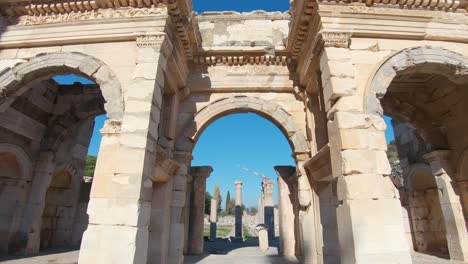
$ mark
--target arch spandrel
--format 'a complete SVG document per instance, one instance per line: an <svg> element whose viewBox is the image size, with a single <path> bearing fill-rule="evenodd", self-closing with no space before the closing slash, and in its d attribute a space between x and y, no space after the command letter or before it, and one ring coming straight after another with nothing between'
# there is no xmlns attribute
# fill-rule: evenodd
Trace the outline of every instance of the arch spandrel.
<svg viewBox="0 0 468 264"><path fill-rule="evenodd" d="M56 75L72 73L92 79L98 84L106 102L104 106L108 116L111 119L121 120L124 112L124 101L120 82L109 66L94 57L84 54L76 52L57 52L53 53L42 53L26 61L16 65L11 68L7 68L0 73L0 109L4 109L13 102L15 98L19 96L27 90L28 84L34 81L48 79Z"/></svg>
<svg viewBox="0 0 468 264"><path fill-rule="evenodd" d="M274 123L283 133L286 137L292 149L294 154L310 154L310 148L309 143L303 131L299 129L291 114L279 105L273 102L263 100L257 97L247 96L234 96L232 97L222 98L212 102L208 105L202 108L194 114L193 118L185 122L177 138L176 147L177 151L182 151L191 152L196 142L206 127L216 120L222 117L230 114L251 112L259 115Z"/></svg>

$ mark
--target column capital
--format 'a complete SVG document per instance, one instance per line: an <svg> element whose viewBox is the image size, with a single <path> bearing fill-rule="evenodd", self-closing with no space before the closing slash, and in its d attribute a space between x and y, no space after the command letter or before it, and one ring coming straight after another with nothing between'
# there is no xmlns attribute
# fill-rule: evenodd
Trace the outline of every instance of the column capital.
<svg viewBox="0 0 468 264"><path fill-rule="evenodd" d="M235 184L236 188L242 188L243 183L240 181L236 181Z"/></svg>
<svg viewBox="0 0 468 264"><path fill-rule="evenodd" d="M450 158L452 151L450 150L435 150L437 151L433 151L423 156L424 159L430 163L438 162L442 161L446 161L450 160Z"/></svg>
<svg viewBox="0 0 468 264"><path fill-rule="evenodd" d="M213 171L213 168L210 166L192 166L194 167L190 167L190 173L193 177L202 178L208 178Z"/></svg>
<svg viewBox="0 0 468 264"><path fill-rule="evenodd" d="M191 153L192 152L177 151L173 153L174 159L175 159L181 163L185 163L183 164L190 162L193 158L193 157Z"/></svg>

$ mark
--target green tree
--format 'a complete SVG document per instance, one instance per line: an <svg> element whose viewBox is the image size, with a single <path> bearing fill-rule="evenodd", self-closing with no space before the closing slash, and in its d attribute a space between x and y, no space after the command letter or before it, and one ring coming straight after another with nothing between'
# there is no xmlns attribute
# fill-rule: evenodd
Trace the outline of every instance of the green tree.
<svg viewBox="0 0 468 264"><path fill-rule="evenodd" d="M222 210L221 205L222 201L221 192L220 194L220 189L219 185L215 185L215 188L213 197L216 201L217 199L218 207L218 212Z"/></svg>
<svg viewBox="0 0 468 264"><path fill-rule="evenodd" d="M395 164L399 159L396 142L393 139L388 145L387 152L387 156L391 165Z"/></svg>
<svg viewBox="0 0 468 264"><path fill-rule="evenodd" d="M225 214L228 215L234 215L235 213L235 199L231 199L227 202L227 206L225 210Z"/></svg>
<svg viewBox="0 0 468 264"><path fill-rule="evenodd" d="M230 191L228 191L226 196L225 205L225 206L224 210L226 215L227 215L230 213L226 210L228 210L230 199L231 201L230 196Z"/></svg>
<svg viewBox="0 0 468 264"><path fill-rule="evenodd" d="M211 201L212 197L210 193L208 192L206 192L205 197L205 214L209 214L208 215L211 213Z"/></svg>
<svg viewBox="0 0 468 264"><path fill-rule="evenodd" d="M87 156L86 159L85 169L84 176L93 177L94 175L97 158L96 156Z"/></svg>

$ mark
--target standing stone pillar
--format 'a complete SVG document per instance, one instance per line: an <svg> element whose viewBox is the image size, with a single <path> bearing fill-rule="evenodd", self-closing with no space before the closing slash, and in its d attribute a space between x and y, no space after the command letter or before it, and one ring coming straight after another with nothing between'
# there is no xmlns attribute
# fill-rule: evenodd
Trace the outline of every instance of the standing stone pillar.
<svg viewBox="0 0 468 264"><path fill-rule="evenodd" d="M83 236L79 259L80 264L108 263L117 264L147 264L152 193L152 178L155 165L156 151L155 147L158 137L158 127L160 118L162 93L164 82L164 72L167 66L167 59L172 52L172 46L166 34L158 32L147 34L137 37L136 45L137 55L133 78L128 87L124 87L126 98L125 110L123 117L116 115L110 115L101 132L103 136L95 173L88 210L89 218L89 225ZM97 84L101 85L112 85L116 77L101 67L95 74L109 77L107 81Z"/></svg>
<svg viewBox="0 0 468 264"><path fill-rule="evenodd" d="M25 213L25 216L22 220L20 228L21 237L24 241L25 244L21 245L20 253L23 253L27 255L35 254L39 253L40 245L40 234L42 222L42 215L45 207L47 191L50 185L55 167L55 155L51 152L41 152L38 157L34 171L34 176L31 191Z"/></svg>
<svg viewBox="0 0 468 264"><path fill-rule="evenodd" d="M190 172L193 178L193 186L192 190L190 212L189 235L188 243L189 247L188 250L188 254L193 255L199 255L203 254L204 238L204 220L205 204L206 184L206 180L210 175L213 170L212 167L205 166L203 167L191 167Z"/></svg>
<svg viewBox="0 0 468 264"><path fill-rule="evenodd" d="M258 198L258 209L256 218L257 222L257 225L264 224L264 208L263 193L262 196Z"/></svg>
<svg viewBox="0 0 468 264"><path fill-rule="evenodd" d="M275 232L274 211L274 201L273 194L274 182L269 179L264 178L262 181L263 199L264 207L263 211L264 215L264 223L267 227L268 233L268 238L269 240L273 240L275 236Z"/></svg>
<svg viewBox="0 0 468 264"><path fill-rule="evenodd" d="M236 192L235 212L235 237L238 238L242 238L242 226L243 228L242 221L242 182L237 181L235 182Z"/></svg>
<svg viewBox="0 0 468 264"><path fill-rule="evenodd" d="M328 120L328 131L333 177L337 179L337 196L340 205L337 209L337 219L341 259L342 264L368 263L391 264L397 263L402 264L412 263L409 247L406 242L400 201L398 193L389 177L391 170L386 154L387 146L385 138L386 125L381 116L382 109L376 95L371 92L365 100L367 109L362 109L363 102L361 94L365 89L360 70L351 62L352 52L348 48L352 32L322 32L323 45L320 61L321 78L323 86L323 98Z"/></svg>
<svg viewBox="0 0 468 264"><path fill-rule="evenodd" d="M288 183L291 177L294 177L295 173L295 168L291 166L275 166L275 170L278 176L279 217L279 227L280 235L279 233L280 243L280 253L286 256L296 256L296 241L295 230L296 222L292 199L293 194L290 189Z"/></svg>
<svg viewBox="0 0 468 264"><path fill-rule="evenodd" d="M439 199L444 219L450 258L454 260L468 261L468 237L465 220L461 203L460 196L458 192L457 187L451 176L453 176L453 171L450 162L450 156L451 152L446 150L440 150L438 151L434 151L424 156L425 159L429 161L434 175L439 192Z"/></svg>
<svg viewBox="0 0 468 264"><path fill-rule="evenodd" d="M190 252L190 236L189 231L190 233L191 215L191 208L193 205L192 197L193 193L193 178L190 172L191 168L189 168L189 173L188 173L186 178L187 182L187 187L185 195L186 198L184 208L184 235L184 245L183 254L186 255L190 255L189 250Z"/></svg>
<svg viewBox="0 0 468 264"><path fill-rule="evenodd" d="M217 210L218 212L217 204L217 200L215 199L211 199L210 221L210 239L215 239L217 235Z"/></svg>
<svg viewBox="0 0 468 264"><path fill-rule="evenodd" d="M192 159L191 153L187 152L176 152L174 157L181 165L173 180L173 185L171 207L171 223L170 227L169 252L169 259L168 263L180 264L183 263L184 258L183 254L185 237L187 235L185 227L186 225L186 206L187 179L189 172L189 164Z"/></svg>

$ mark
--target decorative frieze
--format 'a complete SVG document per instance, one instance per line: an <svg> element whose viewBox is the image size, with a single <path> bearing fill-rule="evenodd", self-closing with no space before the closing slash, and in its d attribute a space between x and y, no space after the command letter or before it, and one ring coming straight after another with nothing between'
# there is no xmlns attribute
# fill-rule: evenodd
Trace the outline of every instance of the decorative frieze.
<svg viewBox="0 0 468 264"><path fill-rule="evenodd" d="M2 8L2 13L9 16L22 16L26 15L33 16L42 16L56 14L66 14L90 11L101 9L116 9L128 7L134 9L152 8L164 6L166 1L162 0L126 0L122 1L100 0L72 0L50 1L42 1L38 0L33 3L30 1L19 1L15 3L7 4Z"/></svg>
<svg viewBox="0 0 468 264"><path fill-rule="evenodd" d="M214 56L195 56L193 60L194 64L219 65L230 65L228 66L237 65L248 65L246 64L255 65L282 65L284 66L289 64L292 60L290 57L286 56L258 55L260 56L238 55L231 55L233 56L225 55L216 55Z"/></svg>
<svg viewBox="0 0 468 264"><path fill-rule="evenodd" d="M89 10L81 11L61 12L57 12L35 15L37 14L29 15L25 15L17 17L7 17L6 19L8 24L13 25L32 25L54 23L73 21L80 21L102 19L129 18L162 15L166 13L167 9L164 7L148 8L136 8L126 7L115 9L109 9Z"/></svg>

